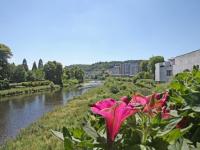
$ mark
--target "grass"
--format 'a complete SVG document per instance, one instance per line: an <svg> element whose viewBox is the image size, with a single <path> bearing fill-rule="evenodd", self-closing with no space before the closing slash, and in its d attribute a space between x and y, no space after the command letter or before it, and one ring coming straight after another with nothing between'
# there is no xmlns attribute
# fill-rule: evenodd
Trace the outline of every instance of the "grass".
<svg viewBox="0 0 200 150"><path fill-rule="evenodd" d="M64 149L62 142L57 139L52 135L50 131L51 129L61 131L63 126L65 126L69 128L74 127L80 127L83 119L86 115L88 113L89 107L88 105L95 102L95 101L110 97L118 99L122 96L127 95L131 95L136 92L139 92L143 94L147 95L151 93L155 87L148 88L135 86L132 82L118 81L114 79L110 78L105 82L103 86L90 90L84 94L68 102L67 106L58 107L52 112L46 114L40 119L36 122L31 125L27 128L22 130L18 136L13 140L8 141L4 146L0 148L0 150L59 150ZM111 87L116 86L120 90L116 93L112 93Z"/></svg>

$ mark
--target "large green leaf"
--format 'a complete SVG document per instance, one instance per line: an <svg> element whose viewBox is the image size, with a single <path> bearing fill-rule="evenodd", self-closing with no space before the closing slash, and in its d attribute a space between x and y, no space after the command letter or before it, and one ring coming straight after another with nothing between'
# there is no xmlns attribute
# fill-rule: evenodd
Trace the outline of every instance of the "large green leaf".
<svg viewBox="0 0 200 150"><path fill-rule="evenodd" d="M98 140L96 139L100 137L100 136L93 127L90 127L92 126L88 123L85 123L84 127L83 125L83 130L91 137L95 140Z"/></svg>

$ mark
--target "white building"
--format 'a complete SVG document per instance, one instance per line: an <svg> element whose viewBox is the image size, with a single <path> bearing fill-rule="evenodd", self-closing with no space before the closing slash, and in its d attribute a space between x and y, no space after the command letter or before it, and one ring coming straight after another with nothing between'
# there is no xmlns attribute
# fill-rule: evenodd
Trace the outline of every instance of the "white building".
<svg viewBox="0 0 200 150"><path fill-rule="evenodd" d="M181 55L169 60L168 62L160 63L155 64L155 81L162 82L167 82L171 79L172 75L176 75L178 73L182 72L186 70L192 70L192 69L194 65L199 65L200 67L200 50L195 50L197 51L194 51Z"/></svg>
<svg viewBox="0 0 200 150"><path fill-rule="evenodd" d="M196 65L200 65L200 50L195 50L197 51L194 51L178 56L174 58L173 73L175 76L178 73L183 72L185 70L192 70L193 66Z"/></svg>
<svg viewBox="0 0 200 150"><path fill-rule="evenodd" d="M171 61L167 61L169 62L164 62L155 64L155 81L162 82L166 82L170 81L171 78L173 74L173 69Z"/></svg>

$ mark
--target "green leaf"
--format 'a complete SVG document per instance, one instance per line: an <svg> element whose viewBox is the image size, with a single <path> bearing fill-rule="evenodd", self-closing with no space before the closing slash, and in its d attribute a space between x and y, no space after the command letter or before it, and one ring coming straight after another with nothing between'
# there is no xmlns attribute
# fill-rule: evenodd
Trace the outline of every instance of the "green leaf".
<svg viewBox="0 0 200 150"><path fill-rule="evenodd" d="M175 144L169 146L168 149L171 150L190 150L190 148L188 144L186 139L180 138L182 139L177 140Z"/></svg>
<svg viewBox="0 0 200 150"><path fill-rule="evenodd" d="M89 123L87 123L83 126L83 130L91 137L96 140L99 136L100 138L100 136L96 131L95 129L91 127Z"/></svg>
<svg viewBox="0 0 200 150"><path fill-rule="evenodd" d="M180 130L183 136L185 133L186 133L192 128L193 124L190 124L189 126Z"/></svg>
<svg viewBox="0 0 200 150"><path fill-rule="evenodd" d="M175 140L178 140L182 135L180 131L180 129L175 129L173 130L163 137L163 138L171 144L173 144L177 141Z"/></svg>
<svg viewBox="0 0 200 150"><path fill-rule="evenodd" d="M80 129L76 129L78 128L74 129L73 130L72 132L74 137L80 139L84 134L84 130Z"/></svg>
<svg viewBox="0 0 200 150"><path fill-rule="evenodd" d="M63 127L63 136L65 137L69 137L67 138L72 139L71 135L69 131L66 127Z"/></svg>
<svg viewBox="0 0 200 150"><path fill-rule="evenodd" d="M170 112L170 116L171 115L174 117L179 117L178 113L179 112L175 110L171 110Z"/></svg>
<svg viewBox="0 0 200 150"><path fill-rule="evenodd" d="M173 118L175 119L171 119L169 124L165 126L164 130L158 132L157 137L161 137L166 135L173 130L176 126L182 119L183 118Z"/></svg>
<svg viewBox="0 0 200 150"><path fill-rule="evenodd" d="M51 129L52 134L58 138L59 139L63 141L64 141L64 138L63 133L52 130Z"/></svg>
<svg viewBox="0 0 200 150"><path fill-rule="evenodd" d="M194 106L193 108L192 106L192 110L196 112L200 112L200 107L198 107Z"/></svg>

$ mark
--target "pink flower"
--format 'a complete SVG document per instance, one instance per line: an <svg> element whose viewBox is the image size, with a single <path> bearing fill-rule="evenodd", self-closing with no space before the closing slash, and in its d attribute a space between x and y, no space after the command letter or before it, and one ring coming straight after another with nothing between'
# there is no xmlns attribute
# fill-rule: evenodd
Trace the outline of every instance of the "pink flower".
<svg viewBox="0 0 200 150"><path fill-rule="evenodd" d="M128 97L126 96L124 96L119 99L127 104L129 104L129 100L130 101Z"/></svg>
<svg viewBox="0 0 200 150"><path fill-rule="evenodd" d="M91 109L93 113L101 115L105 120L106 121L107 133L107 137L110 142L112 142L116 139L115 138L119 131L120 127L125 120L126 119L130 116L137 112L137 110L132 107L133 106L128 105L124 102L122 101L118 101L118 102L113 99L109 98L110 99L107 99L100 101L95 104L91 106Z"/></svg>
<svg viewBox="0 0 200 150"><path fill-rule="evenodd" d="M156 94L156 93L150 96L147 96L149 100L149 101L148 105L145 106L150 108L148 109L154 109L161 108L166 105L166 102L168 97L168 93L167 92L163 94L162 98L159 99L160 95Z"/></svg>
<svg viewBox="0 0 200 150"><path fill-rule="evenodd" d="M134 95L131 100L130 103L134 105L138 104L143 106L147 104L148 104L150 99L147 97L139 95Z"/></svg>
<svg viewBox="0 0 200 150"><path fill-rule="evenodd" d="M148 96L147 96L149 100L149 103L148 104L144 106L143 112L147 113L151 116L154 116L160 112L162 113L163 108L166 104L167 99L168 97L168 93L166 92L167 93L163 93L161 98L161 94L156 94L156 93L152 95ZM167 118L167 114L165 113L164 112L163 117Z"/></svg>

